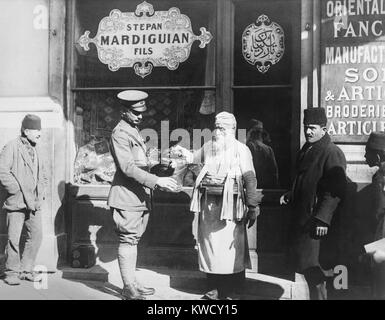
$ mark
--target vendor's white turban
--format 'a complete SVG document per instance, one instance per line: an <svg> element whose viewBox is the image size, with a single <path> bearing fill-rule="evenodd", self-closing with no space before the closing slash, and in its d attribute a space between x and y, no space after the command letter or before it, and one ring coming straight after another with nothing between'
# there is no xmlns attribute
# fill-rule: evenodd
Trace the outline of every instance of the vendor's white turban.
<svg viewBox="0 0 385 320"><path fill-rule="evenodd" d="M225 126L225 127L236 128L236 121L235 117L232 113L226 112L225 111L217 114L215 118L215 123L218 124Z"/></svg>

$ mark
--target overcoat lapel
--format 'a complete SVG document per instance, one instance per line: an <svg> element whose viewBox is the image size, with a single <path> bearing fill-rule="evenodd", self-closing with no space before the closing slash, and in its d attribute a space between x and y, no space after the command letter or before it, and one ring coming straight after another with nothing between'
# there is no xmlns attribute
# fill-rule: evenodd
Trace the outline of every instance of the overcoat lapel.
<svg viewBox="0 0 385 320"><path fill-rule="evenodd" d="M297 166L297 171L300 172L306 171L312 164L313 166L315 162L319 156L321 152L323 152L325 146L331 142L329 134L325 134L323 138L317 142L312 146L311 147L309 145L305 144L300 153L298 157Z"/></svg>
<svg viewBox="0 0 385 320"><path fill-rule="evenodd" d="M19 151L23 159L30 169L33 174L33 166L31 158L22 141L19 140L18 145Z"/></svg>

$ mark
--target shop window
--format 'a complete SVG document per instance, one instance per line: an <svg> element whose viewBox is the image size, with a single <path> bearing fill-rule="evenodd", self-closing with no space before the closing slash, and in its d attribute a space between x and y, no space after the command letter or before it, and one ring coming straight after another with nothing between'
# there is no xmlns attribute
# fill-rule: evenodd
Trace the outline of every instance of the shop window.
<svg viewBox="0 0 385 320"><path fill-rule="evenodd" d="M234 0L234 59L233 76L234 110L239 126L248 129L252 124L249 119L255 119L263 123L263 129L262 142L272 148L277 162L279 180L275 182L273 177L260 179L259 188L287 188L290 184L291 165L297 137L293 135L293 128L299 127L299 120L293 116L293 110L299 108L298 93L300 75L299 71L300 32L297 21L300 21L300 1L289 0L259 1L250 1ZM271 157L267 157L267 161L271 162Z"/></svg>
<svg viewBox="0 0 385 320"><path fill-rule="evenodd" d="M169 70L164 67L154 67L150 75L143 78L136 75L133 68L121 68L114 72L110 71L106 65L100 62L95 45L90 45L90 51L86 52L76 44L75 63L76 72L74 80L75 87L101 87L144 86L214 86L214 40L205 49L198 48L198 41L192 45L189 58L175 70ZM100 21L109 14L111 10L118 9L122 12L134 12L137 6L142 1L124 1L120 0L108 1L83 0L76 3L75 39L79 39L86 30L92 31L91 37L95 36ZM149 1L153 7L155 11L167 11L173 7L177 7L181 13L190 18L193 32L197 35L201 34L199 28L204 27L215 35L215 7L213 1L192 1ZM202 3L205 7L203 10Z"/></svg>
<svg viewBox="0 0 385 320"><path fill-rule="evenodd" d="M162 121L167 121L169 133L178 128L183 128L191 134L193 129L204 129L213 126L215 111L215 41L211 41L204 49L199 47L199 41L195 41L192 46L189 58L180 64L176 70L170 70L165 67L154 67L149 75L141 77L136 74L133 68L123 67L116 71L109 70L108 66L99 60L97 49L93 44L89 45L90 50L86 51L79 45L78 40L88 29L91 33L90 38L96 35L100 21L114 9L118 9L122 12L135 12L136 7L143 1L114 0L110 1L92 0L83 0L74 2L72 60L72 77L71 84L72 90L76 143L77 150L91 145L91 152L94 144L108 140L112 130L120 120L121 103L116 96L119 91L127 89L139 89L147 92L149 96L146 102L148 109L144 115L140 129L152 129L156 131L160 141ZM193 33L199 36L201 27L205 27L215 38L216 15L215 1L190 1L148 1L153 7L155 11L166 11L173 7L177 7L181 13L190 17ZM75 183L98 183L98 179L80 176L78 166L85 166L77 161L75 165ZM162 147L159 140L158 149ZM202 3L206 4L203 11Z"/></svg>
<svg viewBox="0 0 385 320"><path fill-rule="evenodd" d="M287 102L292 100L291 94L291 90L287 88L280 89L272 88L267 88L263 90L257 90L255 88L251 89L236 90L234 96L236 114L240 128L248 128L250 125L250 119L257 119L263 123L262 142L272 148L277 163L278 173L278 180L273 175L273 169L270 170L271 177L264 176L259 183L259 187L264 188L266 187L271 188L285 187L290 184L291 144L291 131L290 126L291 120L291 105ZM272 158L262 157L260 161L272 161ZM257 171L257 176L261 174ZM267 168L266 164L263 168Z"/></svg>

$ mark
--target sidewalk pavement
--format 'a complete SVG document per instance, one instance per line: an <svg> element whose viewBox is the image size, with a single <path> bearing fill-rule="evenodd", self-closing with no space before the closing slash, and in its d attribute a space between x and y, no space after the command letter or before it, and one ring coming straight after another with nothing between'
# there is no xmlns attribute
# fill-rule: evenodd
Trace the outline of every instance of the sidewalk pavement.
<svg viewBox="0 0 385 320"><path fill-rule="evenodd" d="M37 284L26 281L22 281L21 285L11 287L0 280L0 300L122 300L120 293L123 285L116 261L102 265L97 265L88 269L82 269L65 267L55 273L47 274L41 274L43 281ZM138 268L136 274L139 281L145 285L154 287L156 291L155 295L149 296L147 300L199 300L206 291L206 275L196 270L186 270L150 267L152 268ZM287 280L254 273L247 273L248 290L242 297L247 300L272 299L292 299L292 282Z"/></svg>
<svg viewBox="0 0 385 320"><path fill-rule="evenodd" d="M38 283L38 284L26 281L22 281L21 285L13 286L9 286L0 280L0 300L123 300L120 295L121 287L108 282L98 281L77 280L63 279L60 272L53 274L45 274L42 276L47 276L47 281ZM148 297L148 300L193 300L198 299L202 296L199 292L193 293L189 292L185 292L164 286L156 286L156 294Z"/></svg>
<svg viewBox="0 0 385 320"><path fill-rule="evenodd" d="M86 269L63 267L55 273L47 274L41 274L43 281L37 284L23 280L20 286L10 286L0 280L0 300L122 300L120 293L123 286L117 263L116 261ZM147 297L148 300L199 300L207 289L206 275L196 270L187 270L147 267L137 269L137 279L145 285L156 288L155 295ZM281 278L252 272L246 272L246 284L241 298L248 300L299 300L308 299L307 286L302 282L296 282ZM343 291L335 293L329 297L338 300L353 299L368 299L368 288L362 287L353 287Z"/></svg>

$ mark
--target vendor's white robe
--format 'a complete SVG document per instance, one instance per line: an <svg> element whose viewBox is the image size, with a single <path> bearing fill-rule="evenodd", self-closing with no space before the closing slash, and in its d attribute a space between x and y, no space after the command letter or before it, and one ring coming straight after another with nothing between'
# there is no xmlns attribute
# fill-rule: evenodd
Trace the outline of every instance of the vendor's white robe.
<svg viewBox="0 0 385 320"><path fill-rule="evenodd" d="M217 195L203 194L201 201L198 228L198 244L199 266L200 270L206 273L225 274L231 274L241 272L247 268L251 268L246 229L245 219L238 221L235 219L221 220L221 211L223 200L223 195ZM213 155L212 153L204 156L207 173L212 176L222 178L227 175L230 169L239 168L239 173L254 171L251 153L247 146L235 140L234 146L228 148L219 154ZM234 195L234 204L231 208L231 217L236 209L236 195Z"/></svg>

